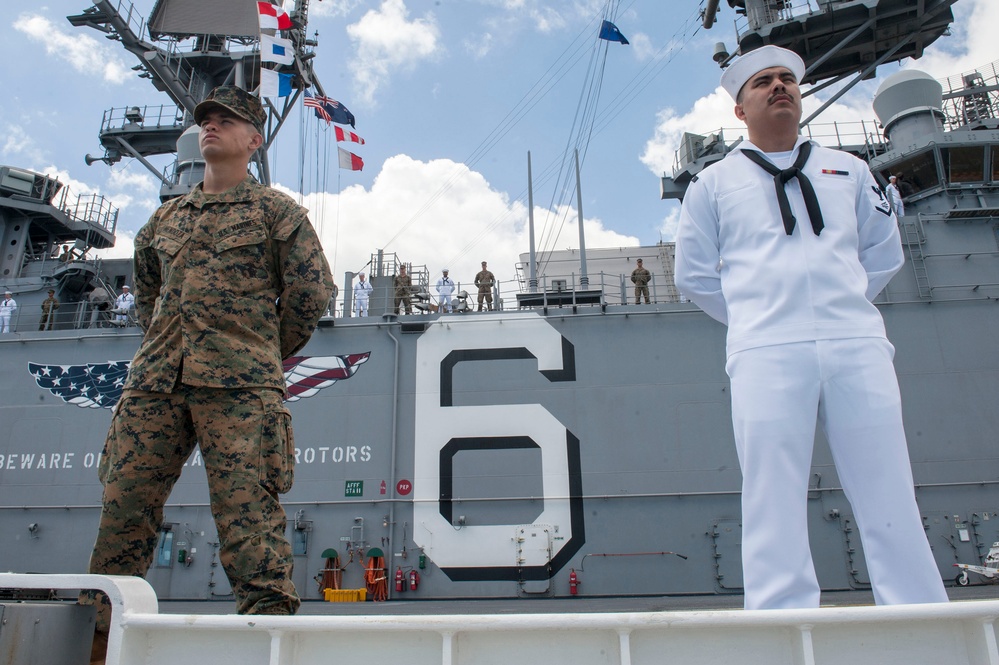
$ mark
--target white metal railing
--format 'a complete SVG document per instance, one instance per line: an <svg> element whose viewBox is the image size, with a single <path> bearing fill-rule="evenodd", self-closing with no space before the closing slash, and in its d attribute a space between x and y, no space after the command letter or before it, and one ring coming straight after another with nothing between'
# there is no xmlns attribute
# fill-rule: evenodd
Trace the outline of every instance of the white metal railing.
<svg viewBox="0 0 999 665"><path fill-rule="evenodd" d="M0 588L61 589L100 589L110 597L113 611L106 665L172 665L178 662L208 662L214 665L309 665L334 662L406 663L410 665L482 665L501 662L645 665L668 663L725 663L729 665L817 665L849 662L853 665L911 665L915 663L946 663L950 665L997 665L998 600L917 605L838 607L794 610L734 610L655 612L381 616L375 603L368 616L266 616L158 614L158 602L152 588L141 578L80 575L30 575L0 574Z"/></svg>
<svg viewBox="0 0 999 665"><path fill-rule="evenodd" d="M53 333L89 329L112 329L133 328L138 326L135 309L131 308L127 309L115 309L113 302L109 302L103 309L88 300L61 302L59 308L52 313L51 319L46 319L45 331ZM42 322L44 315L37 302L27 307L21 303L11 317L9 324L11 333L42 331Z"/></svg>
<svg viewBox="0 0 999 665"><path fill-rule="evenodd" d="M802 128L801 133L821 145L838 149L863 147L872 157L885 151L886 142L880 124L875 120L861 120L845 122L837 121L827 123L810 123ZM711 131L703 136L720 136L729 145L736 140L741 140L747 136L746 127L723 127ZM684 159L684 146L675 149L672 169L674 178L691 161L690 156ZM730 141L726 140L727 136L738 137Z"/></svg>
<svg viewBox="0 0 999 665"><path fill-rule="evenodd" d="M736 19L735 26L738 42L747 32L760 29L762 26L792 20L798 17L821 11L822 0L772 0L770 2L750 3L746 13Z"/></svg>

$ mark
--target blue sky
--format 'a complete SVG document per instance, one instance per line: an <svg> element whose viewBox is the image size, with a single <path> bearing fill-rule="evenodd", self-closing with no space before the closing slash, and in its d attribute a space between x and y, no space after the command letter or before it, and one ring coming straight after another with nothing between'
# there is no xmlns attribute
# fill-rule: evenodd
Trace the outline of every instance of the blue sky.
<svg viewBox="0 0 999 665"><path fill-rule="evenodd" d="M710 58L715 42L734 44L732 10L723 2L714 29L698 28L699 0L312 0L309 33L319 32L315 68L327 93L350 107L366 145L341 144L364 158L364 172L342 171L330 166L322 179L323 148L335 165L335 143L315 138L322 133L313 117L294 114L271 153L273 181L308 205L340 284L345 271L361 269L378 248L397 253L403 261L428 265L433 275L447 264L458 281L469 282L483 259L501 280L511 280L519 253L527 251L527 150L532 152L536 232L544 246L559 249L578 246L574 192L540 176L561 164L567 145L586 145L582 171L583 207L588 248L645 245L672 238L678 205L659 200L659 177L670 168L680 134L738 127L728 98L717 86L720 71ZM77 193L100 192L120 206L118 246L110 255L131 255L131 238L157 206L158 185L143 166L133 160L85 166L84 154L102 155L98 133L105 109L168 103L168 99L130 69L138 60L97 31L71 26L65 17L87 8L88 0L52 0L43 4L18 3L8 16L0 53L5 63L0 111L0 163L56 174ZM999 4L988 0L958 0L954 36L937 41L914 66L941 78L999 60L986 26L999 25ZM869 103L879 80L865 82L822 117L819 121L874 119ZM597 26L609 14L631 45L597 45ZM596 109L588 142L570 133L579 108ZM580 98L601 80L599 103L581 106ZM135 11L147 17L155 1L135 0ZM878 69L878 80L900 69L894 63ZM594 74L592 62L602 63L602 76Z"/></svg>

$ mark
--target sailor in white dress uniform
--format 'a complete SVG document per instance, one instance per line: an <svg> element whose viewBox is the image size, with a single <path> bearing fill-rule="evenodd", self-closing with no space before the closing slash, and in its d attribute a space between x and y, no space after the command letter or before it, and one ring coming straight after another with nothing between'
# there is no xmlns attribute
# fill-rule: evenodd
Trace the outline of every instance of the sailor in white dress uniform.
<svg viewBox="0 0 999 665"><path fill-rule="evenodd" d="M449 313L453 311L453 304L451 296L456 287L454 281L448 276L449 270L445 267L442 271L442 277L437 280L435 288L439 295L439 312L447 312Z"/></svg>
<svg viewBox="0 0 999 665"><path fill-rule="evenodd" d="M365 273L361 271L358 275L359 281L353 286L354 306L354 310L358 317L368 317L369 297L373 289L372 285L365 279Z"/></svg>
<svg viewBox="0 0 999 665"><path fill-rule="evenodd" d="M726 370L730 378L734 433L742 474L742 549L746 609L818 607L819 589L808 543L807 494L816 420L827 437L841 484L852 507L860 533L877 604L940 602L948 600L919 515L902 421L899 391L882 317L872 301L904 263L896 220L865 163L845 153L820 147L798 135L802 98L797 84L805 70L800 57L784 49L769 45L738 58L724 73L721 84L736 100L735 114L748 125L750 140L698 175L685 193L676 243L676 285L711 317L728 326Z"/></svg>

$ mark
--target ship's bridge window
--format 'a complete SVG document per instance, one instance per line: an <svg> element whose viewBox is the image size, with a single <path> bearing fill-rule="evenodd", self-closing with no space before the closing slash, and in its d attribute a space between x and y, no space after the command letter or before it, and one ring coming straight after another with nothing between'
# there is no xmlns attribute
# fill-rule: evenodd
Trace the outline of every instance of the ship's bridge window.
<svg viewBox="0 0 999 665"><path fill-rule="evenodd" d="M891 175L896 175L900 194L904 198L941 185L936 165L934 150L930 149L919 153L899 162L894 163L890 168L885 169L880 172L886 183Z"/></svg>
<svg viewBox="0 0 999 665"><path fill-rule="evenodd" d="M961 146L963 147L941 148L941 156L947 181L952 184L957 184L969 182L982 182L984 178L984 146Z"/></svg>
<svg viewBox="0 0 999 665"><path fill-rule="evenodd" d="M999 144L993 144L991 148L991 159L990 180L994 182L999 180Z"/></svg>

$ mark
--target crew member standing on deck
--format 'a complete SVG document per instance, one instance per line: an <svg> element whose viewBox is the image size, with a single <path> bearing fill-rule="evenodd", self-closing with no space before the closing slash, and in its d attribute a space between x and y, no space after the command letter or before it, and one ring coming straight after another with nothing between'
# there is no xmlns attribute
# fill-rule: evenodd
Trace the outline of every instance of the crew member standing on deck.
<svg viewBox="0 0 999 665"><path fill-rule="evenodd" d="M199 144L206 164L204 180L191 191L162 205L135 237L136 315L145 332L115 410L98 471L104 490L99 532L89 566L90 573L143 576L150 567L163 519L163 505L197 444L206 467L211 505L219 535L219 556L235 596L237 613L258 615L294 614L301 603L292 580L293 552L285 536L286 518L278 497L293 486L294 454L290 415L283 403L285 388L282 362L306 345L330 298L333 280L322 248L305 210L284 194L259 184L247 171L249 161L261 144L266 115L259 100L242 89L223 85L195 108L194 117L200 128ZM98 619L98 641L109 624L106 598Z"/></svg>
<svg viewBox="0 0 999 665"><path fill-rule="evenodd" d="M648 284L651 279L651 273L643 265L643 259L639 258L635 260L637 265L631 275L631 280L635 285L635 304L639 305L644 294L645 303L650 304L649 290Z"/></svg>
<svg viewBox="0 0 999 665"><path fill-rule="evenodd" d="M453 311L453 307L451 295L455 289L455 283L449 276L449 270L445 267L442 271L442 276L437 281L435 287L438 294L439 303L438 308L438 312L443 313L449 313Z"/></svg>
<svg viewBox="0 0 999 665"><path fill-rule="evenodd" d="M478 301L478 311L482 312L484 299L486 303L487 311L494 309L492 305L493 301L492 291L495 284L495 277L493 273L487 269L487 261L482 261L481 266L482 270L476 274L474 283L478 290L477 303Z"/></svg>
<svg viewBox="0 0 999 665"><path fill-rule="evenodd" d="M39 325L39 331L51 330L55 320L55 313L60 306L59 300L55 298L55 289L49 289L47 298L42 302L41 307L43 313Z"/></svg>
<svg viewBox="0 0 999 665"><path fill-rule="evenodd" d="M401 314L400 306L404 306L405 315L412 314L411 296L412 290L412 281L410 276L407 272L405 264L400 264L398 273L394 279L394 299L393 312Z"/></svg>
<svg viewBox="0 0 999 665"><path fill-rule="evenodd" d="M0 302L0 333L7 333L11 332L10 322L17 310L17 304L12 295L12 291L6 290L3 298Z"/></svg>
<svg viewBox="0 0 999 665"><path fill-rule="evenodd" d="M735 115L748 126L749 139L694 178L684 197L676 245L676 285L708 314L728 326L726 369L731 381L734 434L743 477L742 508L745 605L747 609L818 607L819 589L808 544L807 494L816 418L826 434L842 485L855 513L877 604L942 602L947 600L916 503L892 355L880 312L871 302L904 263L897 223L865 163L845 153L817 146L797 134L802 108L798 82L806 69L797 53L767 45L740 57L727 68L720 84L736 99Z"/></svg>
<svg viewBox="0 0 999 665"><path fill-rule="evenodd" d="M889 182L885 191L892 209L897 218L905 216L904 206L897 182L897 176L893 175L889 177Z"/></svg>
<svg viewBox="0 0 999 665"><path fill-rule="evenodd" d="M114 306L115 314L115 320L117 324L123 326L128 324L129 315L135 303L135 299L128 285L123 285L121 294L116 298Z"/></svg>
<svg viewBox="0 0 999 665"><path fill-rule="evenodd" d="M354 308L355 314L359 317L368 317L369 298L373 288L367 280L364 272L359 272L358 277L359 281L353 287Z"/></svg>

